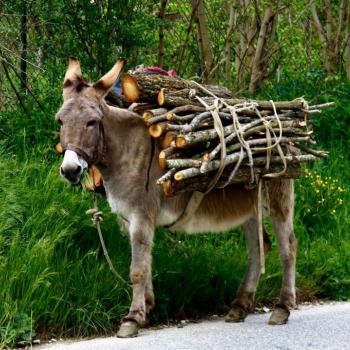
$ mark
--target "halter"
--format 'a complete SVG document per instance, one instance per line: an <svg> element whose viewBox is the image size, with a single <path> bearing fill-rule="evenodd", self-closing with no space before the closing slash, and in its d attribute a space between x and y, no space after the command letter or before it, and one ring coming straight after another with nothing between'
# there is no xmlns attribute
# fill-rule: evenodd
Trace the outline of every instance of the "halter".
<svg viewBox="0 0 350 350"><path fill-rule="evenodd" d="M97 147L92 157L91 157L83 150L79 147L75 145L70 143L66 144L61 144L64 152L67 150L73 151L76 153L87 162L89 167L94 164L98 162L105 154L104 130L102 122L102 120L99 124L99 142ZM102 143L102 147L100 147L101 142Z"/></svg>

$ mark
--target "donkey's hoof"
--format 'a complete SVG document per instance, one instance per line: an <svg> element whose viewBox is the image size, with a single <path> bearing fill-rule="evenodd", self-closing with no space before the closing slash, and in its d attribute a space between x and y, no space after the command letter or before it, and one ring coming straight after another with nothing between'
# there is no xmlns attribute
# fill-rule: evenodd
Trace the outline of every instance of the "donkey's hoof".
<svg viewBox="0 0 350 350"><path fill-rule="evenodd" d="M126 321L122 323L117 334L117 337L120 338L125 338L136 337L138 334L139 325L134 321Z"/></svg>
<svg viewBox="0 0 350 350"><path fill-rule="evenodd" d="M289 310L279 307L276 307L273 311L271 315L268 323L271 325L282 325L287 323L290 314Z"/></svg>
<svg viewBox="0 0 350 350"><path fill-rule="evenodd" d="M225 322L244 322L245 319L248 314L244 309L238 306L233 306L225 317Z"/></svg>

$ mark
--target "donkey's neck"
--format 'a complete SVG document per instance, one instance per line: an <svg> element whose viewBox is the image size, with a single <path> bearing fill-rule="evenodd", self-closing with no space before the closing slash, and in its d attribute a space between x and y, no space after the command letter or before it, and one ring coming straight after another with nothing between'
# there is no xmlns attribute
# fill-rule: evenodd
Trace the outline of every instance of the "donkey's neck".
<svg viewBox="0 0 350 350"><path fill-rule="evenodd" d="M104 179L108 181L110 177L119 178L125 176L130 176L137 171L139 172L143 167L147 168L152 159L150 159L152 151L152 140L142 119L136 114L127 110L103 105L103 110L104 116L103 120L105 149L105 154L104 159L100 164Z"/></svg>

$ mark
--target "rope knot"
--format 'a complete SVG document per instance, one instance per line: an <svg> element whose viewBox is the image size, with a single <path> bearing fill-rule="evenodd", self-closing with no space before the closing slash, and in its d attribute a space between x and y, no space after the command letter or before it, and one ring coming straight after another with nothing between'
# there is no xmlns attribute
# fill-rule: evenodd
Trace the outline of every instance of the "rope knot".
<svg viewBox="0 0 350 350"><path fill-rule="evenodd" d="M195 97L197 92L196 93L196 89L191 88L189 91L189 98L194 98Z"/></svg>
<svg viewBox="0 0 350 350"><path fill-rule="evenodd" d="M96 224L99 223L103 221L103 215L102 211L99 211L98 208L92 208L86 211L87 216L88 215L91 215L91 219L94 225L98 225Z"/></svg>

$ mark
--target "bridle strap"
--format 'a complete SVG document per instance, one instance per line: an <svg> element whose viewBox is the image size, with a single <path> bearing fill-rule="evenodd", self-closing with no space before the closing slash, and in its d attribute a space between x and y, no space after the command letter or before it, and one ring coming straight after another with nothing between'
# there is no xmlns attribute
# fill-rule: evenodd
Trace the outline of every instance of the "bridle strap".
<svg viewBox="0 0 350 350"><path fill-rule="evenodd" d="M105 151L104 136L104 129L102 123L99 123L99 143L103 143L101 148L99 144L92 158L83 150L79 147L75 145L70 143L66 144L62 144L62 147L64 152L67 150L73 151L76 153L87 162L89 166L97 162L100 158L104 156Z"/></svg>
<svg viewBox="0 0 350 350"><path fill-rule="evenodd" d="M72 144L68 144L66 145L62 145L63 150L66 151L68 150L73 151L79 155L82 158L90 165L91 164L91 160L87 153L83 151L83 150L76 146Z"/></svg>

